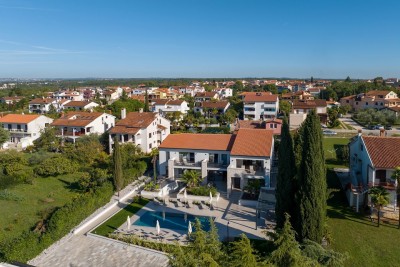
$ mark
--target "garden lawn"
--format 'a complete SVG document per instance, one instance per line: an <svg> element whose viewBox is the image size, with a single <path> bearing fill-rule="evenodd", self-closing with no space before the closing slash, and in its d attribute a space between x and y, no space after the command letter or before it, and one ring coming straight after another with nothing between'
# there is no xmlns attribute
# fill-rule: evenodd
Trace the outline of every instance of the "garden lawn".
<svg viewBox="0 0 400 267"><path fill-rule="evenodd" d="M33 184L20 184L8 189L6 189L20 200L0 200L0 241L15 237L20 235L24 230L28 230L36 225L36 223L51 212L54 208L63 206L75 196L79 194L69 185L75 181L75 174L71 174L67 175L62 175L55 177L49 177L45 178L41 177L35 178Z"/></svg>
<svg viewBox="0 0 400 267"><path fill-rule="evenodd" d="M335 251L348 253L350 258L346 261L346 266L399 266L400 260L400 256L398 244L400 243L400 230L393 225L389 225L384 223L378 228L376 223L371 222L368 217L360 213L356 213L353 209L348 207L348 203L345 195L343 191L338 191L328 202L328 208L327 212L329 219L328 223L331 231L333 240L332 247ZM348 142L348 139L340 138L324 138L324 147L326 155L327 165L327 179L329 188L340 188L340 184L336 175L333 171L333 167L343 167L344 163L337 161L335 154L328 152L333 150L334 144L344 144Z"/></svg>
<svg viewBox="0 0 400 267"><path fill-rule="evenodd" d="M117 213L101 225L94 230L93 233L104 236L109 236L107 235L113 232L126 222L128 216L130 217L136 213L144 206L149 202L149 200L142 198L138 198L138 200L133 202Z"/></svg>

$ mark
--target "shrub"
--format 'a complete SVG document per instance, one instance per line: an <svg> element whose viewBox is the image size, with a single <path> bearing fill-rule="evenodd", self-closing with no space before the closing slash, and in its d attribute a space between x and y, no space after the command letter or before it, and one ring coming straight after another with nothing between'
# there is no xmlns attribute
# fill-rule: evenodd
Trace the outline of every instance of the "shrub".
<svg viewBox="0 0 400 267"><path fill-rule="evenodd" d="M216 196L217 193L217 189L214 187L203 186L199 186L197 187L187 188L187 193L192 195L201 196L210 196L210 190L213 196Z"/></svg>
<svg viewBox="0 0 400 267"><path fill-rule="evenodd" d="M45 160L35 168L35 173L41 176L47 177L48 176L55 176L63 174L73 173L77 168L78 167L76 163L59 155L58 155L51 158L49 158Z"/></svg>
<svg viewBox="0 0 400 267"><path fill-rule="evenodd" d="M157 184L156 184L152 181L148 183L144 186L144 190L146 191L155 192L153 191L158 191L160 188L161 187Z"/></svg>

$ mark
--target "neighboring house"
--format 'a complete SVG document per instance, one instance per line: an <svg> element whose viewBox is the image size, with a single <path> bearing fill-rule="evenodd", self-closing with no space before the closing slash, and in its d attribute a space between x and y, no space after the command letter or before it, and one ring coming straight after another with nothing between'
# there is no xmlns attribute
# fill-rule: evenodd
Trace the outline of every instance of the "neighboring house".
<svg viewBox="0 0 400 267"><path fill-rule="evenodd" d="M6 104L10 105L13 104L14 104L18 102L22 99L24 98L22 97L15 96L13 97L4 97L0 98L0 102Z"/></svg>
<svg viewBox="0 0 400 267"><path fill-rule="evenodd" d="M127 114L125 108L121 112L121 120L117 122L115 126L110 131L109 138L110 154L113 149L114 139L116 137L119 143L133 143L141 148L144 153L150 153L153 148L157 148L168 136L170 133L170 121L162 117L158 113L148 112L131 112Z"/></svg>
<svg viewBox="0 0 400 267"><path fill-rule="evenodd" d="M394 114L396 117L397 119L400 115L400 105L398 106L392 107L388 107L384 109Z"/></svg>
<svg viewBox="0 0 400 267"><path fill-rule="evenodd" d="M273 132L269 130L244 129L240 129L236 134L192 134L188 133L178 134L170 134L159 147L159 164L160 174L173 179L177 179L181 178L185 170L196 170L200 172L204 185L209 182L208 177L217 173L221 174L219 178L215 178L214 182L221 183L226 189L228 197L234 192L242 193L249 180L255 179L259 179L265 187L270 187L270 179L271 161L274 149Z"/></svg>
<svg viewBox="0 0 400 267"><path fill-rule="evenodd" d="M263 129L272 130L274 135L281 135L282 121L283 120L274 118L275 119L268 119L264 121L246 120L238 120L236 123L236 131L240 129Z"/></svg>
<svg viewBox="0 0 400 267"><path fill-rule="evenodd" d="M300 127L300 126L306 118L307 114L311 112L311 110L316 110L316 112L320 118L321 122L321 123L326 124L327 122L327 104L326 100L316 99L314 100L293 100L292 110L290 116L289 123L291 128L296 128Z"/></svg>
<svg viewBox="0 0 400 267"><path fill-rule="evenodd" d="M292 91L292 86L289 84L281 84L277 86L277 89L279 93L282 93L284 91Z"/></svg>
<svg viewBox="0 0 400 267"><path fill-rule="evenodd" d="M41 131L51 123L52 123L53 119L47 117L42 115L26 114L9 114L0 118L0 122L2 125L2 127L10 132L10 140L8 144L6 143L6 147L18 147L23 149L30 145L33 145L33 141L40 137Z"/></svg>
<svg viewBox="0 0 400 267"><path fill-rule="evenodd" d="M284 94L281 95L281 100L293 100L297 99L304 100L314 100L314 96L312 96L309 92L305 91L295 91L297 92L292 92Z"/></svg>
<svg viewBox="0 0 400 267"><path fill-rule="evenodd" d="M384 130L381 130L381 136L377 137L373 136L364 136L360 133L349 143L350 171L350 184L348 185L346 194L349 200L350 206L358 206L363 204L365 200L365 195L368 191L369 188L376 186L384 186L390 193L390 205L394 205L396 200L396 189L397 183L391 177L396 167L400 166L400 158L399 154L400 142L400 138L396 137L384 137L385 133Z"/></svg>
<svg viewBox="0 0 400 267"><path fill-rule="evenodd" d="M119 99L120 96L116 90L108 89L110 90L107 90L103 91L103 96L107 102L107 103L111 103Z"/></svg>
<svg viewBox="0 0 400 267"><path fill-rule="evenodd" d="M245 92L240 95L243 99L244 109L244 120L263 120L267 119L276 118L279 110L279 100L278 95L275 95L270 92Z"/></svg>
<svg viewBox="0 0 400 267"><path fill-rule="evenodd" d="M94 108L99 106L100 105L94 102L80 101L70 101L64 105L64 109L74 109L77 111L90 110Z"/></svg>
<svg viewBox="0 0 400 267"><path fill-rule="evenodd" d="M373 90L366 93L361 93L361 94L344 97L343 96L340 100L341 107L346 105L350 106L353 111L356 111L369 108L372 108L380 110L386 107L392 107L400 105L400 100L395 92L391 91Z"/></svg>
<svg viewBox="0 0 400 267"><path fill-rule="evenodd" d="M29 113L45 114L49 112L52 108L53 107L56 112L60 112L64 107L64 105L71 101L69 100L64 99L46 98L38 98L31 100L29 103Z"/></svg>
<svg viewBox="0 0 400 267"><path fill-rule="evenodd" d="M197 92L194 98L195 102L204 102L214 100L218 100L219 98L219 96L217 92L199 92L198 94Z"/></svg>
<svg viewBox="0 0 400 267"><path fill-rule="evenodd" d="M164 116L168 113L175 112L179 112L182 114L186 114L190 109L187 102L183 100L179 100L159 99L154 99L156 100L152 100L152 108L153 112L157 112Z"/></svg>
<svg viewBox="0 0 400 267"><path fill-rule="evenodd" d="M77 91L57 91L59 92L55 92L52 94L52 98L59 100L63 100L78 101L82 101L84 98L84 94Z"/></svg>
<svg viewBox="0 0 400 267"><path fill-rule="evenodd" d="M233 96L233 89L229 88L215 88L213 91L218 93L220 99L227 98Z"/></svg>
<svg viewBox="0 0 400 267"><path fill-rule="evenodd" d="M194 107L195 112L199 112L203 114L207 114L210 118L211 115L220 115L225 114L230 105L231 104L227 101L219 101L217 102L207 102L195 103L197 104L196 107ZM214 114L214 111L216 111L216 114Z"/></svg>
<svg viewBox="0 0 400 267"><path fill-rule="evenodd" d="M54 120L54 121L51 125L58 129L58 135L74 142L76 138L78 138L83 135L96 134L103 134L108 130L115 125L115 116L106 113L96 112L84 112L72 111L62 115L59 119Z"/></svg>

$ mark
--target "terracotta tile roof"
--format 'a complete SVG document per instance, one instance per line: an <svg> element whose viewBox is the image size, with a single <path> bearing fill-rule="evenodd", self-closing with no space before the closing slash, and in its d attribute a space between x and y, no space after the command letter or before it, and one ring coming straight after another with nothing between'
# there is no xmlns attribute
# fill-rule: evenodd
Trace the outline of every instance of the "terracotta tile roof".
<svg viewBox="0 0 400 267"><path fill-rule="evenodd" d="M87 105L91 103L92 102L82 101L71 101L63 106L68 107L85 107Z"/></svg>
<svg viewBox="0 0 400 267"><path fill-rule="evenodd" d="M0 118L0 123L23 123L25 124L30 122L38 118L41 115L25 114L8 114L3 117Z"/></svg>
<svg viewBox="0 0 400 267"><path fill-rule="evenodd" d="M248 129L239 129L236 137L231 151L231 155L244 156L248 156L271 157L271 150L273 143L273 130Z"/></svg>
<svg viewBox="0 0 400 267"><path fill-rule="evenodd" d="M395 112L400 112L400 106L396 106L394 107L388 107L387 109L391 110Z"/></svg>
<svg viewBox="0 0 400 267"><path fill-rule="evenodd" d="M11 97L3 97L0 99L12 101L15 100L20 100L24 98L21 96L15 96Z"/></svg>
<svg viewBox="0 0 400 267"><path fill-rule="evenodd" d="M131 96L131 98L132 99L144 102L145 100L145 96L143 95L135 95Z"/></svg>
<svg viewBox="0 0 400 267"><path fill-rule="evenodd" d="M243 129L241 128L250 129L266 129L266 127L265 122L257 120L239 120L238 123L238 129Z"/></svg>
<svg viewBox="0 0 400 267"><path fill-rule="evenodd" d="M378 90L372 90L368 92L365 94L368 96L385 96L391 92L392 91Z"/></svg>
<svg viewBox="0 0 400 267"><path fill-rule="evenodd" d="M340 98L343 99L350 99L348 100L356 98L356 95L349 95L351 96L347 96Z"/></svg>
<svg viewBox="0 0 400 267"><path fill-rule="evenodd" d="M57 99L51 98L37 98L32 100L28 103L31 104L50 104L57 101L55 100Z"/></svg>
<svg viewBox="0 0 400 267"><path fill-rule="evenodd" d="M111 134L130 134L134 135L142 128L138 127L134 127L118 126L114 126L110 131Z"/></svg>
<svg viewBox="0 0 400 267"><path fill-rule="evenodd" d="M383 137L361 136L364 142L367 149L368 153L375 168L382 168L393 169L396 167L400 166L400 156L399 152L400 144L400 138L396 137Z"/></svg>
<svg viewBox="0 0 400 267"><path fill-rule="evenodd" d="M158 124L157 127L158 129L165 130L168 128L162 125Z"/></svg>
<svg viewBox="0 0 400 267"><path fill-rule="evenodd" d="M326 100L318 99L314 99L316 100L293 100L293 109L309 109L319 107L326 107L327 105Z"/></svg>
<svg viewBox="0 0 400 267"><path fill-rule="evenodd" d="M181 105L183 102L183 100L179 100L163 99L155 99L151 101L156 105Z"/></svg>
<svg viewBox="0 0 400 267"><path fill-rule="evenodd" d="M204 150L230 151L234 138L234 136L230 134L199 134L184 133L180 134L170 134L161 144L158 148L172 148L183 149Z"/></svg>
<svg viewBox="0 0 400 267"><path fill-rule="evenodd" d="M252 92L244 95L244 102L274 102L278 101L278 95L271 94L270 92Z"/></svg>
<svg viewBox="0 0 400 267"><path fill-rule="evenodd" d="M202 104L201 104L203 108L209 108L214 109L212 108L221 109L227 108L225 107L230 104L229 103L228 101L219 101L217 102L202 102Z"/></svg>
<svg viewBox="0 0 400 267"><path fill-rule="evenodd" d="M60 118L56 120L52 123L52 126L72 126L81 127L85 126L89 124L99 117L105 113L97 112L68 112L68 113L64 115Z"/></svg>
<svg viewBox="0 0 400 267"><path fill-rule="evenodd" d="M157 113L149 112L129 112L126 117L126 118L121 120L116 123L117 126L138 127L142 128L146 128L156 119L157 115Z"/></svg>

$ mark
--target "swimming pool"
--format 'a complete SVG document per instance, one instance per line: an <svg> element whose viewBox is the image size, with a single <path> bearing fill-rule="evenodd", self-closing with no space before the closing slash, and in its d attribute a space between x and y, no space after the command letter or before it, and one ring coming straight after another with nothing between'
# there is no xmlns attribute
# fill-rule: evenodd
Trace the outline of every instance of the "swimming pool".
<svg viewBox="0 0 400 267"><path fill-rule="evenodd" d="M147 211L139 217L132 225L139 226L152 227L156 227L156 222L158 219L161 229L167 229L184 231L188 231L188 225L190 220L193 228L195 221L195 219L198 218L202 225L202 230L208 231L210 227L209 224L209 217L205 216L197 216L189 214L179 213L161 212ZM210 217L214 220L216 218Z"/></svg>

